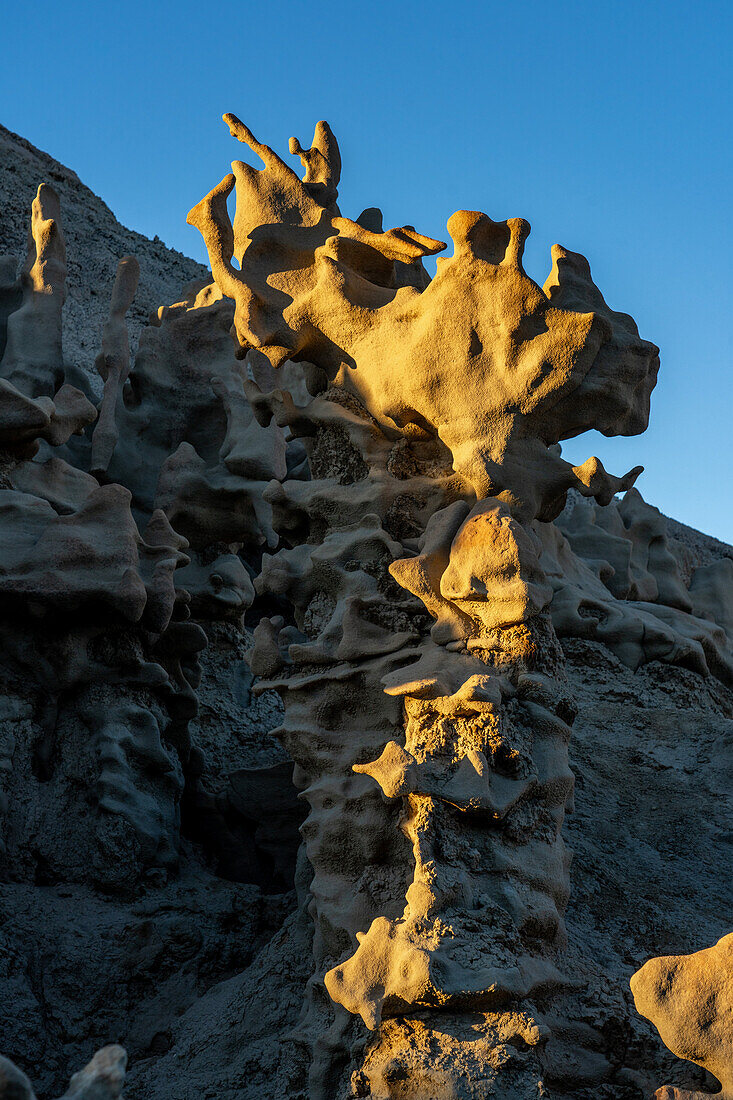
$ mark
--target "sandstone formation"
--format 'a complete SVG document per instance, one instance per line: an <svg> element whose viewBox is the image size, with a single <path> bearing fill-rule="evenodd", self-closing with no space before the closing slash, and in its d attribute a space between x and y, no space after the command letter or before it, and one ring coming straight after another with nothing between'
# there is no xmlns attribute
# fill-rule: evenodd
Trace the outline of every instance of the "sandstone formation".
<svg viewBox="0 0 733 1100"><path fill-rule="evenodd" d="M521 267L527 222L460 211L447 224L455 249L430 281L421 259L445 246L409 227L385 231L375 208L350 221L337 208L341 162L335 135L319 122L310 150L291 140L304 179L230 114L229 129L264 161L263 171L242 162L188 215L208 246L214 278L192 283L131 342L127 319L139 293L142 264L120 246L92 382L69 364L63 338L67 259L60 197L43 182L32 205L27 262L0 260L0 505L5 519L0 536L0 867L3 875L0 1041L45 1097L58 1095L71 1061L117 1040L130 1052L127 1099L216 1097L403 1098L638 1098L677 1071L626 995L629 973L671 944L692 950L726 931L731 883L722 880L733 708L733 552L670 525L633 487L640 468L615 478L594 457L576 468L562 458L561 441L594 427L609 435L643 432L660 361L629 316L607 307L583 258L557 246L542 290ZM677 839L677 878L665 862L682 806L705 815L707 833ZM680 916L703 879L710 910L693 931ZM20 1070L5 1069L9 1082L33 1096ZM576 852L572 890L564 831ZM225 200L237 189L233 223ZM83 1096L89 1074L67 1094Z"/></svg>
<svg viewBox="0 0 733 1100"><path fill-rule="evenodd" d="M302 360L313 401L301 408L277 390L269 400L252 381L246 386L262 423L276 422L304 440L313 480L269 489L276 531L295 545L266 558L255 590L285 599L295 608L295 629L271 620L255 640L252 662L271 674L260 686L279 690L286 706L281 735L311 808L302 831L315 876L311 885L316 972L304 1024L314 1040L310 1095L333 1096L354 1042L352 1024L317 993L318 985L375 1033L362 1066L351 1073L357 1095L394 1095L380 1067L401 1060L400 1095L419 1095L429 1070L394 1026L386 1043L381 1020L427 1008L448 1034L459 1012L480 1011L522 1053L521 1059L472 1054L466 1044L434 1090L447 1096L475 1094L476 1080L514 1096L539 1086L540 1063L531 1054L548 1037L529 999L564 985L555 954L562 945L568 870L559 830L573 789L566 748L574 709L564 690L561 652L547 610L554 595L540 564L542 537L531 524L556 518L571 487L605 505L640 472L613 479L594 458L577 469L562 461L555 444L594 425L607 434L644 430L658 365L657 348L639 339L631 318L610 311L592 282L586 261L557 247L553 270L543 292L521 270L525 222L494 223L484 215L459 211L448 224L456 249L427 286L419 260L444 246L409 229L381 231L372 216L351 222L336 207L340 163L333 136L321 122L308 157L303 181L235 117L227 115L230 131L264 160L260 173L241 162L188 216L204 235L217 285L236 302L233 331L242 356L254 348L276 368L289 359ZM657 531L640 531L639 543L663 550L655 559L640 552L638 569L661 576L644 596L691 611ZM414 871L389 835L397 827L413 847ZM720 631L710 645L727 677L726 638ZM426 607L436 622L429 631L421 608L390 586L389 577ZM678 659L704 648L697 636L688 644L683 623ZM387 803L379 804L360 776L374 779ZM402 914L394 887L398 880L409 882ZM236 186L237 208L232 226L225 199ZM376 703L380 686L400 707ZM562 541L552 535L550 552L562 553ZM402 805L395 822L388 804ZM338 704L346 686L351 705Z"/></svg>
<svg viewBox="0 0 733 1100"><path fill-rule="evenodd" d="M666 1045L676 1054L705 1068L718 1079L722 1088L716 1094L723 1100L733 1098L733 934L728 934L712 947L689 956L674 956L652 959L631 978L631 986L637 1010L654 1023ZM709 1093L693 1092L664 1086L654 1094L660 1100L696 1100Z"/></svg>

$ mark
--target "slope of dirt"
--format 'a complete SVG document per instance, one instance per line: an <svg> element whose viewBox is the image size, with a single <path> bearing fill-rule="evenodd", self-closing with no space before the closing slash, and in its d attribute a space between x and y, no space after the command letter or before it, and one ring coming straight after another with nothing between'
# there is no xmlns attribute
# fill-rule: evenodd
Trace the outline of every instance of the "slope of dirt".
<svg viewBox="0 0 733 1100"><path fill-rule="evenodd" d="M94 378L93 363L98 350L102 326L108 314L110 296L119 260L127 254L135 255L140 264L141 274L137 292L128 317L132 348L136 348L139 332L159 306L179 300L182 287L194 280L211 280L204 266L163 244L157 237L152 240L120 224L105 203L80 181L74 172L0 124L0 255L13 255L22 263L25 258L31 205L40 183L49 183L61 198L62 228L66 242L68 275L63 337L66 362Z"/></svg>

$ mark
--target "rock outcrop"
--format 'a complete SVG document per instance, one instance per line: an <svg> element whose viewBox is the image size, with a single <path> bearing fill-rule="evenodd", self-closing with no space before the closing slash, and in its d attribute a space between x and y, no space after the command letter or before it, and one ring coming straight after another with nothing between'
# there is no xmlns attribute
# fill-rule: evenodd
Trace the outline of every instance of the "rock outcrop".
<svg viewBox="0 0 733 1100"><path fill-rule="evenodd" d="M188 216L204 235L213 267L135 333L127 325L145 288L145 255L116 255L92 383L87 361L69 364L64 199L44 183L33 202L27 263L0 259L0 635L0 867L3 875L0 1033L8 1053L48 1097L62 1090L69 1066L113 1038L130 1051L127 1100L276 1096L406 1098L637 1100L673 1067L627 996L630 972L671 944L696 876L705 882L711 910L695 931L710 940L725 933L731 898L715 869L730 821L723 778L733 715L733 553L672 527L633 487L640 468L615 478L594 457L576 468L562 458L561 441L595 426L607 435L643 432L660 362L629 316L608 308L583 258L558 246L543 289L521 267L527 222L458 211L447 224L455 249L430 281L421 260L445 246L408 227L384 231L376 208L350 221L337 208L341 158L331 129L319 122L310 150L292 140L304 179L229 114L230 131L263 159L262 172L242 162ZM680 901L667 863L676 805L689 817L706 807L706 837L675 840ZM574 896L564 833L576 852ZM230 222L226 199L236 186L236 214ZM83 1096L89 1073L67 1094Z"/></svg>
<svg viewBox="0 0 733 1100"><path fill-rule="evenodd" d="M299 808L276 769L284 754L266 740L273 704L249 704L249 671L244 663L243 613L254 595L246 561L236 553L244 543L255 560L265 536L254 520L250 496L227 522L240 538L224 546L206 516L207 498L198 493L205 535L191 548L154 498L160 470L176 447L167 445L168 420L161 423L163 442L132 440L136 462L116 481L105 472L118 447L127 407L146 389L130 353L125 315L138 288L139 264L132 256L120 260L96 366L104 385L98 416L87 379L69 369L63 342L66 295L66 252L60 196L44 183L31 206L28 257L17 278L15 259L1 263L7 278L0 294L0 508L3 520L0 538L0 849L3 962L0 1031L4 1049L29 1070L43 1096L60 1089L70 1060L90 1056L100 1037L123 1035L134 1056L144 1052L211 981L245 965L264 928L278 928L292 886ZM226 407L236 407L236 397L219 398L211 389L206 340L192 352L191 422L215 451L226 442ZM216 721L228 730L209 758L192 738L192 724L208 719L208 698L216 687ZM241 812L242 792L259 768L278 804L272 812L265 795ZM175 329L167 347L185 373L186 346ZM173 516L177 497L169 479L165 502ZM262 452L252 462L270 478L267 455ZM192 397L196 387L209 393L201 409ZM203 680L199 657L209 641ZM186 588L174 575L186 569ZM222 466L219 485L232 475ZM230 347L225 326L220 342Z"/></svg>
<svg viewBox="0 0 733 1100"><path fill-rule="evenodd" d="M607 434L644 430L658 365L657 348L639 339L631 318L607 310L584 260L559 248L544 292L523 273L520 256L529 225L461 211L448 222L455 249L428 284L420 260L445 246L410 229L381 231L372 214L350 222L336 207L340 162L334 137L323 122L315 134L303 181L230 114L230 131L264 160L261 173L242 163L188 217L204 235L217 285L235 302L233 333L242 357L255 350L276 368L290 358L301 362L313 400L303 407L248 380L246 387L261 423L276 422L304 440L312 480L268 488L275 530L290 545L265 558L255 591L291 604L295 621L262 620L250 662L284 698L282 738L311 809L302 830L314 876L311 885L315 967L302 1026L313 1047L309 1094L327 1100L350 1078L357 1095L396 1096L384 1067L399 1064L399 1096L421 1096L429 1079L437 1096L524 1095L541 1086L541 1049L549 1034L535 1005L565 984L558 962L569 879L560 828L574 785L566 754L574 708L566 690L562 656L548 610L554 594L540 564L541 541L531 524L557 517L571 487L605 505L639 473L611 478L595 458L574 469L559 455L558 441L595 425ZM461 1013L481 1013L487 1030L481 1047L456 1039L456 1057L433 1080L429 1040L416 1050L408 1017L426 1010L428 1030L464 1036ZM344 1008L374 1032L365 1055ZM236 185L237 209L232 225L225 200ZM408 886L402 912L398 884Z"/></svg>
<svg viewBox="0 0 733 1100"><path fill-rule="evenodd" d="M721 1086L716 1095L722 1100L729 1100L733 1095L733 934L728 934L712 947L688 956L673 956L649 960L630 980L637 1010L655 1024L664 1042L675 1054L704 1068L717 1078ZM656 1100L699 1100L710 1093L692 1092L671 1087L663 1087L655 1093Z"/></svg>
<svg viewBox="0 0 733 1100"><path fill-rule="evenodd" d="M149 318L160 306L176 300L186 283L207 278L207 268L182 254L121 225L104 202L79 179L76 173L21 137L0 125L0 256L4 256L6 266L0 270L0 286L6 276L11 284L15 279L17 258L25 256L28 228L28 213L40 183L49 184L59 196L64 212L64 234L68 250L66 287L67 297L63 317L63 339L67 366L74 372L75 385L82 379L94 381L94 361L99 349L101 331L106 318L118 261L130 253L136 257L141 269L139 288L127 319L133 349Z"/></svg>
<svg viewBox="0 0 733 1100"><path fill-rule="evenodd" d="M121 1100L127 1058L124 1049L118 1046L108 1046L99 1051L87 1066L73 1076L68 1089L60 1100ZM7 1059L0 1056L0 1100L37 1100L27 1076Z"/></svg>

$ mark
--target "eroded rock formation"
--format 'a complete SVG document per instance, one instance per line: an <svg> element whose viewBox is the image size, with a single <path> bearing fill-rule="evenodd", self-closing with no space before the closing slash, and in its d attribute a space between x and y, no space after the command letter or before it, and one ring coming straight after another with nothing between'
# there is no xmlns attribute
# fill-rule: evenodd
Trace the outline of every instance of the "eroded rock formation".
<svg viewBox="0 0 733 1100"><path fill-rule="evenodd" d="M219 287L236 301L233 331L243 355L255 348L276 367L289 358L302 361L314 400L302 409L277 390L270 399L247 383L262 423L276 422L304 440L313 480L269 490L276 530L295 545L266 558L256 591L286 598L295 609L294 628L272 619L259 629L252 660L285 699L282 736L311 809L302 831L315 876L311 885L316 969L302 1026L314 1040L311 1095L332 1096L345 1063L356 1095L397 1096L383 1067L399 1063L399 1095L420 1095L429 1072L412 1044L405 1014L428 1010L429 1027L461 1029L461 1012L480 1012L497 1041L478 1055L465 1042L435 1096L487 1094L522 1095L541 1081L541 1063L532 1056L548 1035L532 1002L564 984L557 962L568 883L560 827L573 788L566 753L573 708L564 688L562 657L548 610L553 594L540 565L541 544L531 523L557 516L571 487L606 504L639 473L612 479L594 458L578 469L563 461L554 444L594 425L607 434L644 430L658 365L657 348L639 339L631 318L608 311L583 259L558 248L544 292L526 276L520 265L526 222L495 223L482 214L459 212L448 222L455 249L428 284L419 260L445 246L410 230L380 231L371 215L351 222L335 206L341 160L326 124L318 124L311 153L319 163L319 182L303 181L231 114L224 120L264 161L261 173L241 163L188 217L203 233ZM355 1064L353 1026L323 998L321 981L331 999L376 1032L362 1066ZM237 209L233 226L225 199L236 185ZM408 882L404 909L394 886ZM385 1039L382 1017L396 1018Z"/></svg>
<svg viewBox="0 0 733 1100"><path fill-rule="evenodd" d="M73 1076L68 1089L60 1100L121 1100L127 1058L124 1050L118 1046L108 1046L99 1051L87 1066ZM8 1060L0 1055L0 1100L37 1100L28 1077Z"/></svg>
<svg viewBox="0 0 733 1100"><path fill-rule="evenodd" d="M631 979L631 986L638 1011L654 1023L666 1045L677 1055L705 1068L719 1081L720 1089L716 1094L722 1100L729 1100L733 1095L733 934L728 934L712 947L688 956L673 956L649 960ZM700 1100L711 1093L685 1090L667 1086L654 1093L657 1100Z"/></svg>
<svg viewBox="0 0 733 1100"><path fill-rule="evenodd" d="M106 319L118 261L126 254L133 254L139 262L141 272L138 290L127 317L132 349L136 348L140 332L148 325L149 315L163 303L175 301L185 283L207 276L206 267L166 246L157 236L154 241L121 225L104 201L85 185L74 171L0 124L0 255L10 269L9 282L15 282L16 258L25 256L29 214L39 183L49 183L59 196L63 212L63 231L67 249L66 297L62 320L62 333L66 361L75 384L82 378L94 379L94 361L99 349L100 330Z"/></svg>
<svg viewBox="0 0 733 1100"><path fill-rule="evenodd" d="M36 784L27 799L13 786L16 733L8 746L2 850L8 873L30 873L34 858L52 875L69 872L80 880L132 881L149 866L173 867L177 858L177 807L183 780L175 740L185 741L185 723L194 706L195 658L204 638L197 627L185 623L186 611L172 583L175 568L188 560L182 551L186 544L159 510L151 514L141 534L130 509L131 493L120 485L100 485L94 477L51 453L95 419L97 411L81 392L64 382L60 335L64 287L64 250L58 201L52 189L42 184L34 203L29 256L21 276L19 307L8 315L5 353L0 364L4 445L1 560L4 711L22 735L18 755L27 755ZM74 798L74 786L93 776L87 797L100 815L94 828L89 802ZM68 837L63 847L54 843L60 832ZM29 833L38 833L36 845L28 847ZM43 440L47 449L33 458Z"/></svg>
<svg viewBox="0 0 733 1100"><path fill-rule="evenodd" d="M555 246L551 273L542 290L522 269L527 223L461 211L447 223L455 249L431 281L421 261L446 246L409 228L384 231L376 208L350 221L337 208L340 156L329 126L319 122L310 150L290 141L306 170L303 179L229 114L228 127L265 162L261 172L242 162L188 216L207 241L215 283L191 283L176 304L159 308L131 356L126 319L139 277L135 258L121 257L96 365L103 393L68 370L62 344L66 260L58 198L43 185L33 205L29 256L19 276L5 259L0 294L0 442L2 448L0 810L2 871L19 898L9 922L32 936L26 902L34 889L62 889L49 905L48 929L64 928L82 890L93 893L94 951L111 976L73 995L90 1001L66 1035L98 1016L83 1044L88 1058L103 1031L132 1050L131 1098L201 1095L416 1098L640 1097L655 1072L616 973L610 1002L585 990L598 957L576 916L566 932L569 857L561 832L574 795L568 748L579 701L589 706L583 667L621 683L672 666L677 693L688 675L704 684L719 727L732 714L726 689L733 683L731 559L688 552L633 486L640 469L615 478L594 458L575 468L562 458L561 441L594 427L609 435L643 432L658 368L657 350L603 300L582 257ZM54 1039L53 1096L67 1076L59 1061L74 1041ZM58 1027L38 1024L38 1052ZM59 957L72 960L75 949L57 936ZM130 1008L118 1008L113 989L123 986ZM237 188L233 224L225 200ZM723 759L722 733L709 759Z"/></svg>
<svg viewBox="0 0 733 1100"><path fill-rule="evenodd" d="M180 384L159 400L160 417L149 404L130 418L146 397L144 351L131 363L124 315L136 291L138 267L132 256L121 259L97 363L104 387L98 415L92 394L69 384L61 336L65 286L65 250L59 197L43 183L33 204L27 260L17 277L15 260L4 258L0 376L0 632L0 845L3 981L0 1022L3 1047L23 1062L45 1097L69 1076L62 1055L89 1057L91 1036L124 1037L134 1054L145 1050L212 979L246 963L263 929L282 920L282 899L267 900L263 890L291 890L300 807L283 792L281 752L266 743L272 705L250 706L242 615L254 595L243 546L255 561L266 536L253 517L257 507L267 530L268 505L231 491L226 478L245 483L222 465L215 488L196 489L199 520L188 524L193 544L175 529L177 489L169 476L161 507L155 496L160 470L179 444L198 432L215 455L227 442L227 405L237 426L255 423L249 407L211 390L211 349L217 335L234 363L227 326L188 348L186 332L172 323L191 306L186 300L153 330L153 369L160 391L167 383L162 364L176 356ZM214 686L220 722L228 709L233 725L210 756L205 731L193 745L193 725L204 722ZM183 951L189 974L176 980L177 966L139 957L152 934L164 955ZM260 444L276 435L256 426L251 465L270 480L270 452ZM213 517L217 491L235 502L223 542ZM238 809L257 769L264 770L259 802ZM124 438L129 466L117 480L106 474ZM181 413L180 391L189 399L190 419ZM203 684L199 658L209 639ZM33 902L34 890L47 891L43 903ZM267 792L281 803L270 813ZM157 438L144 417L160 424ZM208 466L186 442L200 468ZM186 569L185 588L174 575Z"/></svg>

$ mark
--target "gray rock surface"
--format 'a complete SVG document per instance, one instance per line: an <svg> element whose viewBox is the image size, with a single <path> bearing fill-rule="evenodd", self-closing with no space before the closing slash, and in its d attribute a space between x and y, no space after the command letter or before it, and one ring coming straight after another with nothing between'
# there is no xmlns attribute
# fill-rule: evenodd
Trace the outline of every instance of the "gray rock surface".
<svg viewBox="0 0 733 1100"><path fill-rule="evenodd" d="M67 291L63 327L65 358L68 366L81 368L100 386L93 370L94 359L99 350L102 327L107 318L111 293L118 262L127 254L136 255L141 271L138 290L128 317L132 348L136 347L140 331L159 307L179 300L182 288L191 281L211 278L204 266L178 252L121 225L104 202L82 183L74 172L0 124L0 254L16 256L20 264L26 256L29 209L40 183L51 184L61 199L68 258Z"/></svg>

